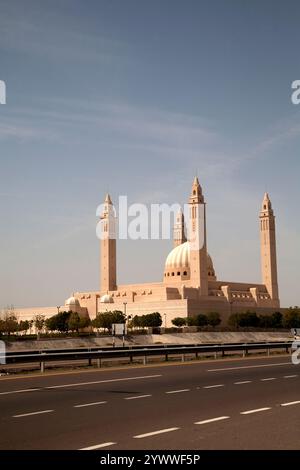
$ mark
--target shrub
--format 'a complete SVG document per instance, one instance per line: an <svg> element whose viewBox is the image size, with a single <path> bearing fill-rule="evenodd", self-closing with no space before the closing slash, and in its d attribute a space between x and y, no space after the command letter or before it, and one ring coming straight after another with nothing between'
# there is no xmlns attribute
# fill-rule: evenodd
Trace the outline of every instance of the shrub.
<svg viewBox="0 0 300 470"><path fill-rule="evenodd" d="M172 320L172 324L177 327L181 327L185 325L186 325L186 318L178 317L177 317Z"/></svg>
<svg viewBox="0 0 300 470"><path fill-rule="evenodd" d="M208 319L206 315L202 314L198 314L196 317L196 326L206 326L208 323Z"/></svg>
<svg viewBox="0 0 300 470"><path fill-rule="evenodd" d="M235 328L242 327L255 327L259 326L260 319L259 318L256 313L257 312L247 312L245 313L235 313L231 314L228 320L228 325Z"/></svg>
<svg viewBox="0 0 300 470"><path fill-rule="evenodd" d="M207 314L207 321L208 325L215 327L219 325L221 322L221 318L219 313L217 312L211 312Z"/></svg>
<svg viewBox="0 0 300 470"><path fill-rule="evenodd" d="M187 325L190 326L198 326L197 323L197 317L195 316L191 316L193 317L187 317L186 322Z"/></svg>
<svg viewBox="0 0 300 470"><path fill-rule="evenodd" d="M240 318L241 314L237 313L234 313L230 315L228 319L228 326L234 328L238 328L240 325Z"/></svg>

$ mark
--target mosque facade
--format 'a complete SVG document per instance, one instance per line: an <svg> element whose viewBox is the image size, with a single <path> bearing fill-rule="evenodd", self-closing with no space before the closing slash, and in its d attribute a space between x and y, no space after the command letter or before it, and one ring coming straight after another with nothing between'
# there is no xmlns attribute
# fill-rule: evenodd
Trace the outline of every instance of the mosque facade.
<svg viewBox="0 0 300 470"><path fill-rule="evenodd" d="M162 316L165 326L172 326L172 320L176 317L189 317L200 313L219 312L224 325L230 313L252 311L264 314L272 313L280 309L277 274L275 218L271 202L267 192L264 196L259 218L262 283L247 283L236 281L221 281L215 271L213 261L207 250L206 217L206 205L202 189L196 176L193 182L189 202L189 240L186 236L184 215L180 211L177 216L174 227L173 248L166 258L162 280L158 282L120 285L117 281L117 256L114 220L110 215L113 209L113 204L109 195L106 196L101 217L102 236L100 242L100 282L99 291L81 292L74 292L62 307L50 307L38 309L24 309L20 311L22 317L30 318L30 312L41 313L48 317L60 310L69 310L88 315L92 319L99 313L111 310L120 310L131 316L159 312ZM202 241L201 246L193 242L201 236ZM200 212L202 216L202 225L198 222Z"/></svg>

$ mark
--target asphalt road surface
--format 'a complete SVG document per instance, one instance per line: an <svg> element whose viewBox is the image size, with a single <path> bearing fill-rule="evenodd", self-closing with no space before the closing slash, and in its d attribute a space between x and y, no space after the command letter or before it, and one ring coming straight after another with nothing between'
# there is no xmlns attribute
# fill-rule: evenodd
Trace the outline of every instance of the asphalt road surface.
<svg viewBox="0 0 300 470"><path fill-rule="evenodd" d="M275 357L237 359L125 368L117 370L103 370L8 378L0 378L0 449L103 449L107 450L130 449L170 449L300 449L300 366L292 365L290 355Z"/></svg>

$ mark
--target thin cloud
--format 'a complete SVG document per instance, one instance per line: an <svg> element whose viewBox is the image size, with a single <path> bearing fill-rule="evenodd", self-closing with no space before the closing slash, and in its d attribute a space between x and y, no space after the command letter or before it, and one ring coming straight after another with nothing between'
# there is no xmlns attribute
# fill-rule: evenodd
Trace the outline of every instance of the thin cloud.
<svg viewBox="0 0 300 470"><path fill-rule="evenodd" d="M52 11L51 22L42 11L35 10L35 14L31 14L30 9L16 8L10 8L10 5L2 5L0 19L0 49L5 50L21 52L28 55L37 55L52 60L56 60L90 62L107 62L115 58L124 61L126 56L127 47L125 43L111 38L92 34L88 32L79 32L75 25L69 24L67 29L59 14L55 16ZM50 26L55 24L55 30Z"/></svg>

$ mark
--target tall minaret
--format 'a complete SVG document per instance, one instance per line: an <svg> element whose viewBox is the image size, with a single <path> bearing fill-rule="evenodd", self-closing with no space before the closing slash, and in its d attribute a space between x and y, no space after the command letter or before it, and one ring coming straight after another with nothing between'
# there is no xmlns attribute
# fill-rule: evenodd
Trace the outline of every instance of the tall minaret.
<svg viewBox="0 0 300 470"><path fill-rule="evenodd" d="M101 275L100 286L100 291L104 292L116 290L116 223L113 205L109 194L107 194L104 203L103 212L101 216L101 237L100 270Z"/></svg>
<svg viewBox="0 0 300 470"><path fill-rule="evenodd" d="M174 247L176 247L182 244L187 241L186 238L185 232L185 228L184 215L181 209L180 209L176 217L176 221L174 225L173 237Z"/></svg>
<svg viewBox="0 0 300 470"><path fill-rule="evenodd" d="M271 202L267 193L265 193L260 214L260 224L261 246L261 259L262 279L267 288L268 292L272 299L279 302L277 271L276 248L275 218Z"/></svg>
<svg viewBox="0 0 300 470"><path fill-rule="evenodd" d="M194 287L200 287L200 295L208 295L208 283L207 260L206 231L206 211L204 198L202 192L202 190L197 177L195 177L192 187L191 195L189 199L190 211L190 228L189 232L190 252L190 273L191 285Z"/></svg>

